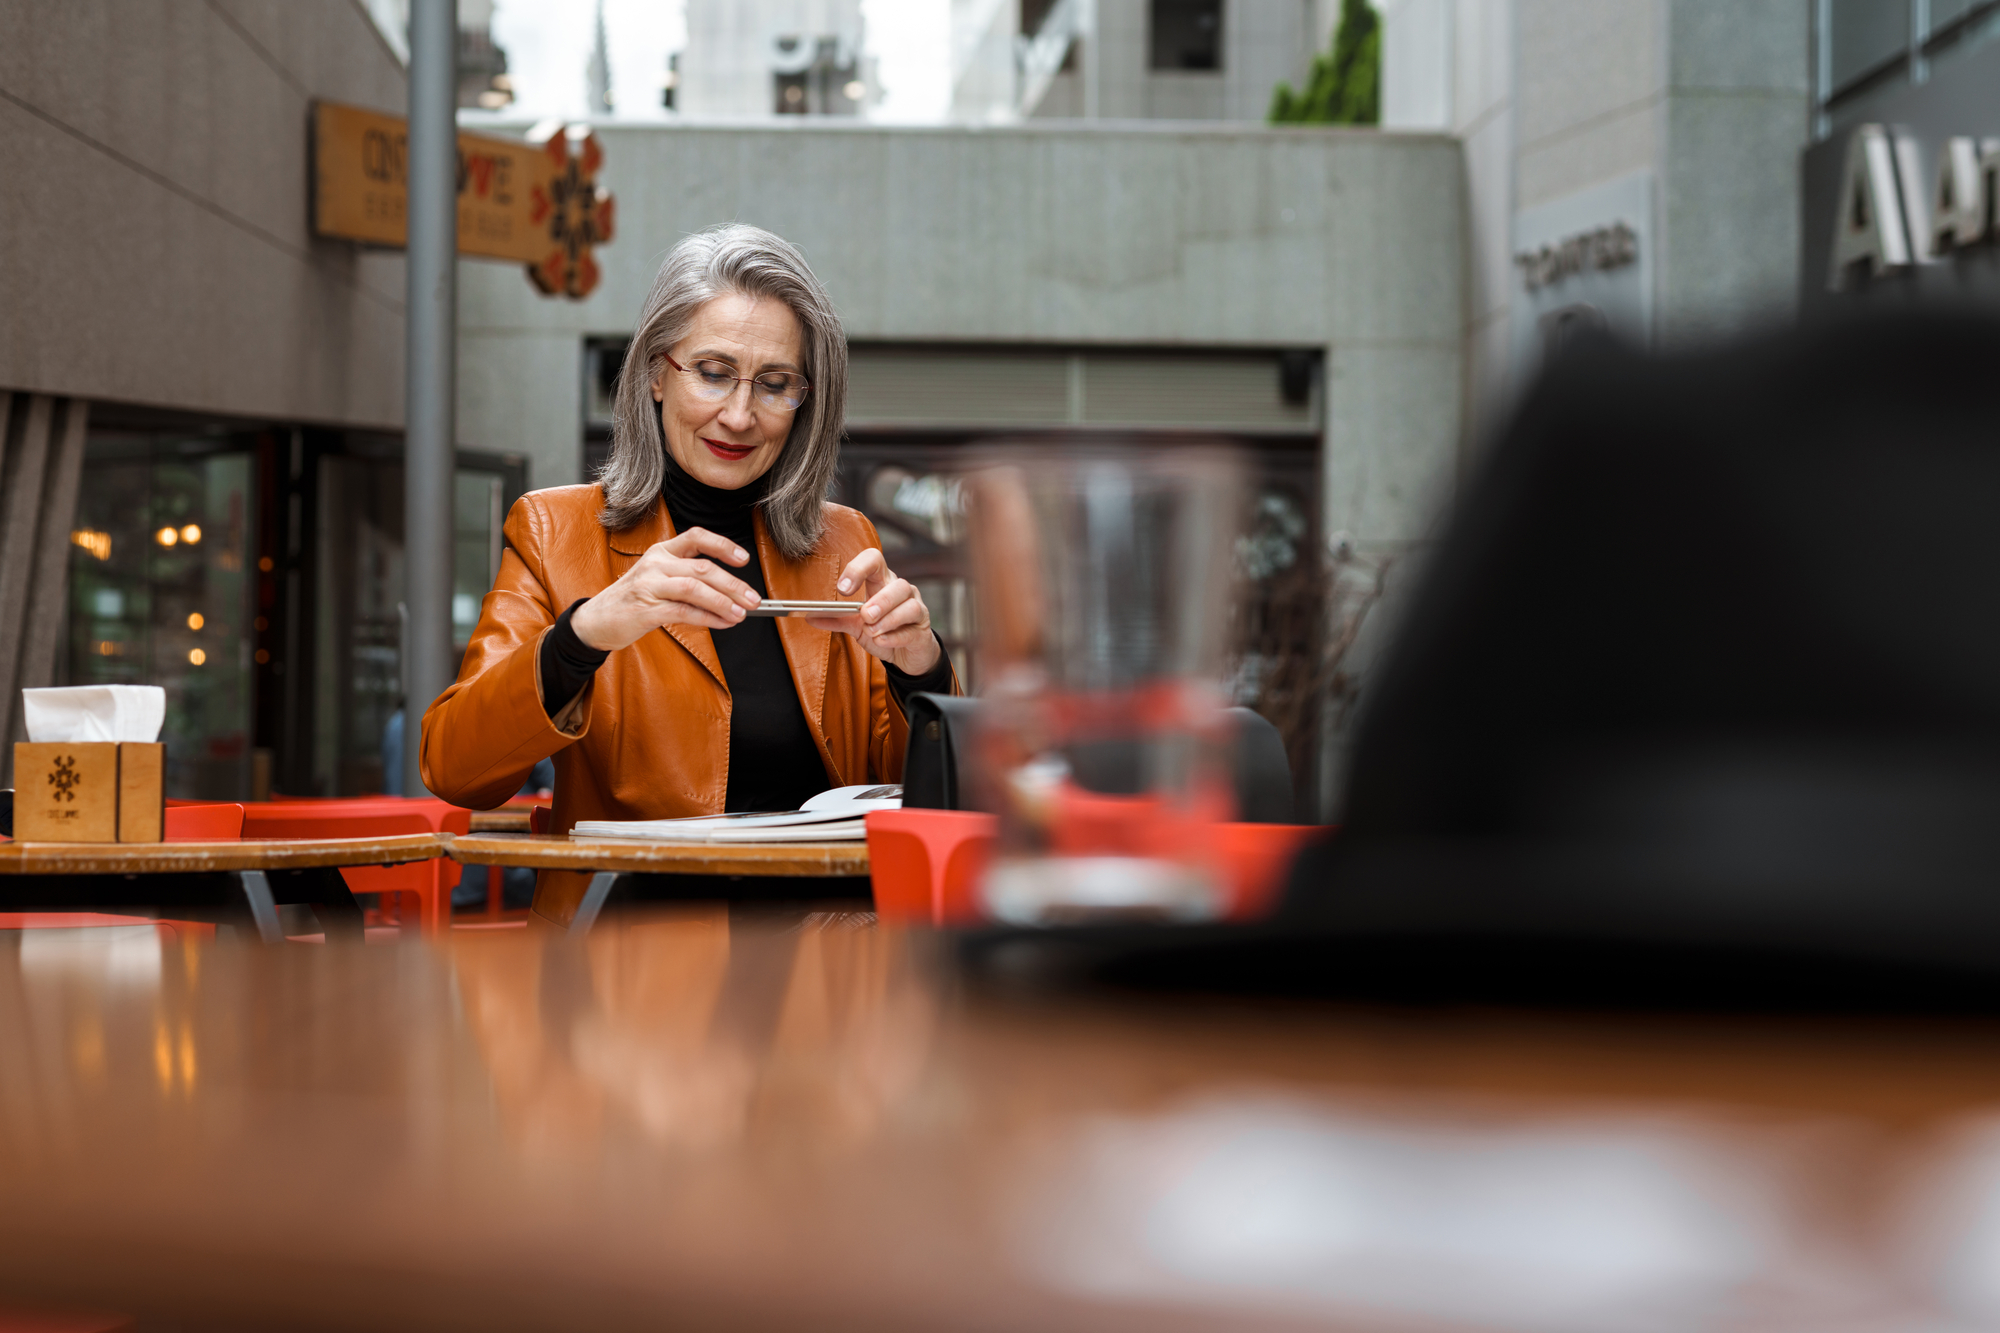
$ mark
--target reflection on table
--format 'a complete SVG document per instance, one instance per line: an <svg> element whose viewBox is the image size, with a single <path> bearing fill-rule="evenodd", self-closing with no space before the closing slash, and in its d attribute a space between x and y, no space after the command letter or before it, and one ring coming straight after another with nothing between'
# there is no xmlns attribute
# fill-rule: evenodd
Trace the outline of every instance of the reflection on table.
<svg viewBox="0 0 2000 1333"><path fill-rule="evenodd" d="M963 977L939 937L876 928L866 916L686 909L609 914L587 938L500 930L365 948L254 948L151 927L0 932L0 1306L42 1302L247 1326L804 1327L1736 1329L1982 1327L2000 1318L2000 1025L1976 1020L1687 1018L1377 1010L1074 997Z"/></svg>

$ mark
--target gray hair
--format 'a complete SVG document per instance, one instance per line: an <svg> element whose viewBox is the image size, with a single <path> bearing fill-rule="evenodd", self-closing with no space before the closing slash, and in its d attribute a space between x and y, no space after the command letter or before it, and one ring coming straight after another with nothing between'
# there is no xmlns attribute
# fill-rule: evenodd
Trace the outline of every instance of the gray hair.
<svg viewBox="0 0 2000 1333"><path fill-rule="evenodd" d="M847 356L845 334L828 293L794 245L761 228L734 223L694 233L677 244L664 260L642 311L615 388L611 452L598 477L605 499L599 521L613 532L633 526L647 514L662 490L666 444L650 388L667 353L685 337L698 309L727 293L781 300L799 320L803 335L801 372L813 385L795 418L761 505L772 538L787 558L802 559L814 549L823 531L823 503L835 472L844 420Z"/></svg>

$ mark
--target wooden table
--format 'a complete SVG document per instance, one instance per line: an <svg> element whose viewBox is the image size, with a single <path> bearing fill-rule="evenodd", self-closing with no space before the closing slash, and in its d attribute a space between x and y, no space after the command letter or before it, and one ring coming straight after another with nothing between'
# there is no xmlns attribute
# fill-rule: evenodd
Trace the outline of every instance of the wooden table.
<svg viewBox="0 0 2000 1333"><path fill-rule="evenodd" d="M937 938L822 916L755 924L721 909L611 914L583 940L511 930L346 950L259 950L225 940L166 942L155 958L92 962L86 931L0 948L0 1303L90 1308L191 1328L1187 1329L1762 1330L1984 1328L1999 1320L2000 1026L1991 1020L1576 1015L1092 998L993 990L954 973Z"/></svg>
<svg viewBox="0 0 2000 1333"><path fill-rule="evenodd" d="M0 903L15 910L49 906L182 905L220 902L229 891L238 892L261 939L270 944L282 940L276 904L298 902L313 905L330 934L360 936L362 916L336 869L346 866L387 865L434 859L445 852L449 835L412 834L365 838L137 843L0 842Z"/></svg>
<svg viewBox="0 0 2000 1333"><path fill-rule="evenodd" d="M474 833L528 833L531 829L531 813L524 808L504 808L487 811L472 811L470 817L470 830Z"/></svg>
<svg viewBox="0 0 2000 1333"><path fill-rule="evenodd" d="M588 931L623 876L638 874L720 875L760 878L829 878L866 879L870 872L867 845L861 841L734 844L661 842L629 839L477 833L453 838L447 852L455 860L468 865L492 865L589 872L594 876L570 926L572 932Z"/></svg>

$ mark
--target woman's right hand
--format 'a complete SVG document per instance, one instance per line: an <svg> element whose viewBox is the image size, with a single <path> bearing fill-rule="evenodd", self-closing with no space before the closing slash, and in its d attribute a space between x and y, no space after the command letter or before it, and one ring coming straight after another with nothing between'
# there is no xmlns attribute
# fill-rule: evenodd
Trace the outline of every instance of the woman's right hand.
<svg viewBox="0 0 2000 1333"><path fill-rule="evenodd" d="M679 623L715 629L736 626L760 599L752 588L714 563L718 560L737 567L748 563L748 553L733 542L697 526L650 547L619 579L579 607L569 623L581 642L595 650L612 651L632 644L654 629Z"/></svg>

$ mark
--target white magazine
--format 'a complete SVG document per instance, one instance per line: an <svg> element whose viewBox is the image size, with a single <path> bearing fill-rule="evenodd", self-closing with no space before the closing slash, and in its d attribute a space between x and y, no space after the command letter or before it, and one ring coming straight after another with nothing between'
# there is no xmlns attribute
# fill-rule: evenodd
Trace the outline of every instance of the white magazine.
<svg viewBox="0 0 2000 1333"><path fill-rule="evenodd" d="M571 831L573 837L636 839L682 842L855 841L865 839L864 813L873 810L901 808L901 786L864 784L833 789L814 796L798 811L752 812L655 820L581 820Z"/></svg>

